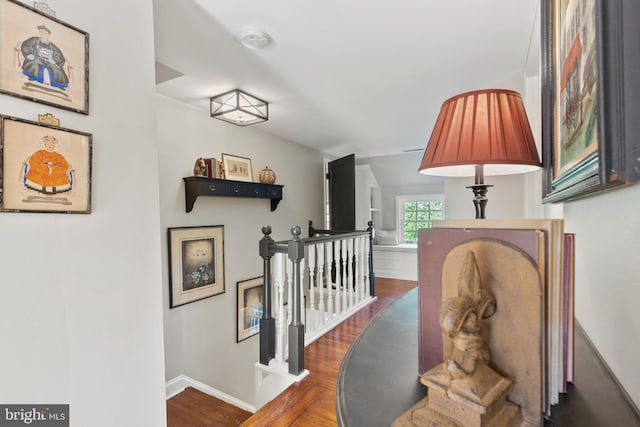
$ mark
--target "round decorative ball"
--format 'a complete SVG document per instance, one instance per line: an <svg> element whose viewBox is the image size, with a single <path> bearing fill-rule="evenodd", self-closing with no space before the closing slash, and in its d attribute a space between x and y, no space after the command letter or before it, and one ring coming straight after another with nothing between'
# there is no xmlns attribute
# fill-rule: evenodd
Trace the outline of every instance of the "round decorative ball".
<svg viewBox="0 0 640 427"><path fill-rule="evenodd" d="M272 170L267 166L260 172L259 177L259 181L264 184L273 184L276 180L276 175L273 170Z"/></svg>

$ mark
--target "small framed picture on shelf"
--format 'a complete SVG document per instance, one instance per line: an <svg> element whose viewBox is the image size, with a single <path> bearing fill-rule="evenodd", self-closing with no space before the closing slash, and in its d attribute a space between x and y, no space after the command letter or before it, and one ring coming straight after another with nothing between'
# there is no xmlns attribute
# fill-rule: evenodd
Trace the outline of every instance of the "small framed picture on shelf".
<svg viewBox="0 0 640 427"><path fill-rule="evenodd" d="M253 182L251 159L230 154L222 153L222 158L224 173L224 178L230 180Z"/></svg>
<svg viewBox="0 0 640 427"><path fill-rule="evenodd" d="M13 117L0 115L0 210L12 212L36 212L91 213L91 179L92 135L56 126L33 122Z"/></svg>
<svg viewBox="0 0 640 427"><path fill-rule="evenodd" d="M185 227L168 228L170 302L170 309L225 292L224 269L224 226L217 226Z"/></svg>
<svg viewBox="0 0 640 427"><path fill-rule="evenodd" d="M237 343L259 333L260 331L260 322L263 312L264 288L263 283L263 276L247 280L237 282Z"/></svg>

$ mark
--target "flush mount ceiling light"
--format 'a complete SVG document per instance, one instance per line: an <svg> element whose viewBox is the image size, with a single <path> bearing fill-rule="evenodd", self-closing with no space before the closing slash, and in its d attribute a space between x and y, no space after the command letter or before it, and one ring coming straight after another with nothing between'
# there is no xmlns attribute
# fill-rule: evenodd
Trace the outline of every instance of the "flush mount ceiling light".
<svg viewBox="0 0 640 427"><path fill-rule="evenodd" d="M225 121L240 126L245 126L269 120L268 119L268 103L239 89L236 89L210 98L210 111L211 117Z"/></svg>
<svg viewBox="0 0 640 427"><path fill-rule="evenodd" d="M271 42L271 38L268 33L262 30L257 29L253 28L244 28L240 35L240 40L243 46L248 48L257 50L266 48Z"/></svg>

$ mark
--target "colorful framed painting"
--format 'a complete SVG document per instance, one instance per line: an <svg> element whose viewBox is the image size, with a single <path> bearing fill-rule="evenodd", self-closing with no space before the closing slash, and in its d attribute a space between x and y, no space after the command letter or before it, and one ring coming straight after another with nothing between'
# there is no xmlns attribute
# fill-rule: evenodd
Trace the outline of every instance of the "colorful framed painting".
<svg viewBox="0 0 640 427"><path fill-rule="evenodd" d="M89 114L89 34L83 31L27 5L11 0L0 0L0 93L6 94L73 111L84 114Z"/></svg>
<svg viewBox="0 0 640 427"><path fill-rule="evenodd" d="M637 180L639 176L633 171L640 163L631 166L627 158L640 148L629 132L637 119L631 116L630 106L635 108L640 98L635 76L640 55L636 44L622 43L624 39L637 37L640 15L628 9L639 7L623 0L543 0L541 4L542 60L542 111L543 133L543 202L554 202L578 199L623 184Z"/></svg>
<svg viewBox="0 0 640 427"><path fill-rule="evenodd" d="M240 181L253 182L251 159L243 157L222 153L222 159L225 179Z"/></svg>
<svg viewBox="0 0 640 427"><path fill-rule="evenodd" d="M92 134L0 115L0 166L1 174L0 185L1 189L0 210L6 212L47 212L70 213L91 213Z"/></svg>
<svg viewBox="0 0 640 427"><path fill-rule="evenodd" d="M224 252L224 226L220 226L184 227L169 228L168 233L170 308L173 308L216 295L225 293Z"/></svg>
<svg viewBox="0 0 640 427"><path fill-rule="evenodd" d="M237 343L252 336L259 334L260 330L260 322L263 312L264 290L264 281L262 276L251 279L237 282Z"/></svg>

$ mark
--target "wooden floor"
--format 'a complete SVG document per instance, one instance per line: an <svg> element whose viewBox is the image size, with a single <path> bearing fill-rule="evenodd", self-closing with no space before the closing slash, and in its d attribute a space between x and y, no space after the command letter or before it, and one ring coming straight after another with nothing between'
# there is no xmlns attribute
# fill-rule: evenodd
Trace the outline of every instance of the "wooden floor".
<svg viewBox="0 0 640 427"><path fill-rule="evenodd" d="M247 413L236 408L240 415L229 415L230 407L221 401L215 402L201 396L193 398L179 395L167 401L168 427L183 427L236 426L231 419L238 418L246 421L241 423L242 427L261 426L336 426L335 390L338 372L342 361L352 343L375 315L387 306L417 286L417 282L376 278L376 292L377 300L310 345L305 350L305 368L311 372L304 380L291 386L275 399L267 404L246 420ZM227 421L219 420L217 413L224 413Z"/></svg>

